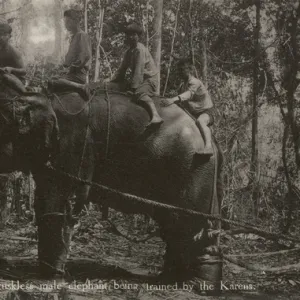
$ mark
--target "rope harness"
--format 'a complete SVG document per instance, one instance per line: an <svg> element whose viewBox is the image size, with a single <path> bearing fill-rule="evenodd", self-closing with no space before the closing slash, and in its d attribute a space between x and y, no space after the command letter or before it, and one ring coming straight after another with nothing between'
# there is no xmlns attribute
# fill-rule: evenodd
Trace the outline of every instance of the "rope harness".
<svg viewBox="0 0 300 300"><path fill-rule="evenodd" d="M53 171L58 174L69 179L85 185L89 185L99 189L100 190L116 195L128 200L132 203L136 202L137 203L147 205L156 208L169 210L173 212L194 216L199 216L209 220L216 221L220 221L224 223L245 228L250 230L254 233L261 234L266 234L274 238L292 241L300 244L300 239L290 236L275 233L264 230L257 227L253 224L247 222L239 221L232 220L224 218L218 215L214 215L192 210L154 201L146 198L136 196L128 193L124 193L101 184L86 180L81 179L75 176L63 171L59 170L54 167L50 165L44 166L49 170Z"/></svg>
<svg viewBox="0 0 300 300"><path fill-rule="evenodd" d="M172 212L193 216L197 216L213 221L219 221L223 223L229 224L251 230L253 233L262 234L266 234L271 237L278 240L286 240L291 241L296 243L300 243L300 239L295 237L290 236L267 231L259 228L252 224L247 222L241 221L237 221L223 218L219 215L214 215L179 207L172 205L158 202L148 199L141 197L136 196L128 193L124 193L101 184L79 178L79 176L75 176L71 174L55 168L49 164L45 164L45 170L52 171L64 177L81 184L85 185L89 185L94 187L100 190L116 195L128 200L132 203L136 203L145 205L161 209L166 209ZM107 104L108 118L107 129L108 127L106 142L106 156L108 155L108 151L110 134L110 124L111 106L107 89L106 87L105 92ZM53 215L66 217L66 213L56 212L52 212L43 214L40 218ZM57 99L64 110L66 112L72 115L76 115L80 113L85 109L86 105L76 113L72 113L66 110L62 104L58 96L54 94ZM9 100L13 100L13 115L15 119L15 98ZM96 93L96 90L91 98L87 103L88 106ZM83 160L84 152L82 158Z"/></svg>
<svg viewBox="0 0 300 300"><path fill-rule="evenodd" d="M111 104L108 92L107 85L105 82L105 100L107 103L107 129L106 144L105 155L105 159L108 159L109 148L110 134L111 116Z"/></svg>

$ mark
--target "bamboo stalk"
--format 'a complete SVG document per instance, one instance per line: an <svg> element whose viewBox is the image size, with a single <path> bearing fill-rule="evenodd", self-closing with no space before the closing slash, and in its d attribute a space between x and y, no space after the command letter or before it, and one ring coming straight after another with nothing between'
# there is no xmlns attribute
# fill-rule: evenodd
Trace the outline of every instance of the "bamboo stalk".
<svg viewBox="0 0 300 300"><path fill-rule="evenodd" d="M177 27L178 23L178 14L180 9L181 1L182 0L178 0L178 4L176 12L175 22L173 30L173 34L171 46L170 56L169 60L169 64L167 72L167 75L163 92L162 96L164 96L166 91L169 79L170 72L172 61L172 56L174 48L174 44L175 40Z"/></svg>

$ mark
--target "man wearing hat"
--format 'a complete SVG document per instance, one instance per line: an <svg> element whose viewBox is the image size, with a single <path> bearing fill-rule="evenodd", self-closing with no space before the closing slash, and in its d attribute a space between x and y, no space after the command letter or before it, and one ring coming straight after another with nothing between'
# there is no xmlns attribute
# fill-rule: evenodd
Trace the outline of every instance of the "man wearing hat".
<svg viewBox="0 0 300 300"><path fill-rule="evenodd" d="M197 154L210 156L213 155L211 131L209 127L213 124L214 118L214 114L213 103L211 98L206 88L200 80L193 76L193 65L190 59L181 59L177 64L178 71L183 80L183 83L180 88L181 92L178 96L171 98L162 100L161 106L168 106L174 104L178 104L184 109L194 116L196 120L196 124L200 131L204 139L205 145L203 152Z"/></svg>
<svg viewBox="0 0 300 300"><path fill-rule="evenodd" d="M132 91L135 95L136 99L144 104L150 115L151 119L150 123L147 125L160 125L163 121L157 111L154 103L151 97L155 96L158 84L158 71L151 55L148 49L143 44L139 42L140 37L143 31L137 24L131 24L124 30L126 35L125 42L129 47L124 56L122 63L114 77L112 78L111 82L124 83L125 75L127 70L130 69L131 73L129 81L129 86L125 89Z"/></svg>
<svg viewBox="0 0 300 300"><path fill-rule="evenodd" d="M9 42L11 37L12 29L10 25L6 23L1 22L0 25L0 73L2 73L1 77L7 85L11 87L15 90L20 93L26 93L27 91L24 85L25 81L26 70L25 70L23 61L21 55Z"/></svg>
<svg viewBox="0 0 300 300"><path fill-rule="evenodd" d="M88 88L86 84L86 79L87 73L90 67L91 57L91 45L90 40L88 34L81 30L80 25L80 12L73 9L64 11L64 21L66 29L71 33L72 37L68 51L65 58L64 66L69 71L61 77L49 81L49 85L50 89L56 89L62 90L70 88L78 92L85 100L89 100L89 93Z"/></svg>

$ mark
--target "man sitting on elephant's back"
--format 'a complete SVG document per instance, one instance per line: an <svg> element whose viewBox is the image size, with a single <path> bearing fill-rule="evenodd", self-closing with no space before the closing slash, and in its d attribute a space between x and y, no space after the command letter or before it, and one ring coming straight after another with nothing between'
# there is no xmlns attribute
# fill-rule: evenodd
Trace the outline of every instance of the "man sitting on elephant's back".
<svg viewBox="0 0 300 300"><path fill-rule="evenodd" d="M140 36L142 35L143 31L141 27L134 23L126 27L125 32L126 37L125 42L129 45L129 49L125 53L123 60L116 74L111 81L120 84L124 83L124 81L127 69L131 69L131 74L129 82L129 86L120 87L121 91L123 89L128 90L134 93L137 100L144 104L149 112L151 118L150 123L146 126L155 125L159 125L164 122L157 112L154 102L151 97L155 96L158 83L158 71L154 61L148 49L143 44L139 42Z"/></svg>
<svg viewBox="0 0 300 300"><path fill-rule="evenodd" d="M177 66L179 74L183 79L184 81L180 88L181 94L175 97L167 99L162 100L162 106L168 106L174 103L179 104L192 115L196 118L196 124L200 131L203 137L205 144L203 151L197 154L207 155L209 156L213 155L212 142L211 131L209 127L213 124L214 118L214 112L213 103L209 94L205 86L200 80L193 76L193 65L190 59L182 59L178 62Z"/></svg>
<svg viewBox="0 0 300 300"><path fill-rule="evenodd" d="M22 94L26 93L27 91L24 84L25 80L24 76L26 73L21 55L9 42L11 37L12 29L10 25L6 23L0 23L0 70L2 74L1 78L2 77L7 85L11 87L18 92Z"/></svg>
<svg viewBox="0 0 300 300"><path fill-rule="evenodd" d="M55 87L62 89L67 88L73 89L81 95L85 100L89 100L89 92L88 87L89 86L85 85L86 81L86 76L89 69L91 57L91 47L90 40L88 34L81 30L80 25L80 12L73 9L64 11L64 20L66 29L72 34L71 42L67 53L65 59L64 67L68 69L68 73L59 78L55 78L55 79L49 82L49 86L52 91Z"/></svg>

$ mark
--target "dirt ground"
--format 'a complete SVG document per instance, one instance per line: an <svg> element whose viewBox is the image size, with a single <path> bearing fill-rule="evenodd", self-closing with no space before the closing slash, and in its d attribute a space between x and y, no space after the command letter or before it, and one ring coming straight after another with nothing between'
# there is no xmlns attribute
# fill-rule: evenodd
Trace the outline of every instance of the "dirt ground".
<svg viewBox="0 0 300 300"><path fill-rule="evenodd" d="M160 290L166 287L152 284L155 277L162 269L162 256L164 252L164 244L160 238L156 236L142 243L134 243L114 233L114 229L109 222L101 220L101 213L90 211L85 214L77 227L71 247L71 253L67 266L67 275L65 281L44 281L39 279L37 268L37 243L35 239L36 229L28 220L21 220L12 216L4 229L0 230L0 300L45 299L63 300L72 299L76 300L93 299L113 300L122 299L158 300L163 299L208 299L208 296L197 293L195 287L182 286L169 286L167 290ZM282 250L282 246L253 235L223 236L221 242L225 254L232 257L237 263L224 261L223 288L222 296L210 296L209 299L300 299L300 279L299 268L288 268L283 271L282 266L299 264L300 250L284 251L277 254L264 255L261 253L272 252ZM135 218L114 212L109 216L112 221L122 233L140 239L148 235L150 231L155 231L155 224L145 225L143 217ZM271 272L266 271L250 270L236 264L246 264L260 268L274 268ZM203 286L199 289L204 290L208 287Z"/></svg>

